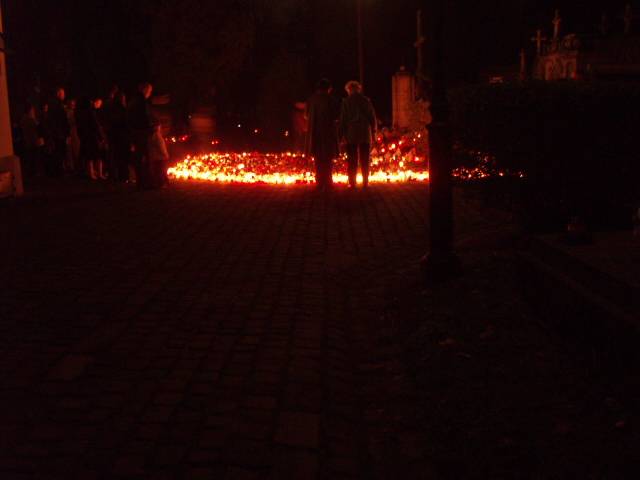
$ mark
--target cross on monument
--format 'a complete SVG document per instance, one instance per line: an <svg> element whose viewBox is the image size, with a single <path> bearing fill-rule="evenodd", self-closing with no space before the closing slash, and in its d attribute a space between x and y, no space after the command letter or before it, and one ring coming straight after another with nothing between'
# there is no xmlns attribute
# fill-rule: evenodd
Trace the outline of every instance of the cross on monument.
<svg viewBox="0 0 640 480"><path fill-rule="evenodd" d="M536 36L531 38L531 41L536 43L536 48L537 54L539 57L542 53L542 49L543 43L548 39L545 37L543 37L541 28L536 31Z"/></svg>
<svg viewBox="0 0 640 480"><path fill-rule="evenodd" d="M520 81L524 82L527 78L527 63L526 52L524 48L522 48L520 52Z"/></svg>
<svg viewBox="0 0 640 480"><path fill-rule="evenodd" d="M425 38L423 34L422 25L422 11L418 9L417 14L417 37L416 41L414 45L416 49L417 53L417 69L416 73L418 78L420 79L424 78L424 52Z"/></svg>
<svg viewBox="0 0 640 480"><path fill-rule="evenodd" d="M560 29L562 21L562 18L561 18L559 9L556 9L554 18L552 22L554 27L554 35L553 37L554 41L558 41L560 34Z"/></svg>
<svg viewBox="0 0 640 480"><path fill-rule="evenodd" d="M601 18L601 22L599 28L600 32L603 36L607 36L609 33L610 25L608 15L605 13L603 13Z"/></svg>
<svg viewBox="0 0 640 480"><path fill-rule="evenodd" d="M627 4L625 8L624 21L624 31L625 35L631 35L634 17L633 11L631 3Z"/></svg>

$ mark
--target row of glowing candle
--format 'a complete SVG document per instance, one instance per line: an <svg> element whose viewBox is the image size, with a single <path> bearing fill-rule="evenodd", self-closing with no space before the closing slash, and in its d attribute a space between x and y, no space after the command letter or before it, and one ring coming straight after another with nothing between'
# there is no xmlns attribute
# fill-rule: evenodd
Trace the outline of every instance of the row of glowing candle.
<svg viewBox="0 0 640 480"><path fill-rule="evenodd" d="M211 153L187 157L176 165L168 170L169 176L178 179L190 179L223 183L260 183L284 185L314 183L312 159L303 155L290 152L265 154L244 152L245 153ZM414 181L426 181L429 177L424 160L414 156L390 160L379 157L372 157L369 181L373 183L390 183ZM348 177L344 170L344 157L338 163L339 167L333 175L334 184L348 184ZM358 181L362 183L362 175L358 174Z"/></svg>

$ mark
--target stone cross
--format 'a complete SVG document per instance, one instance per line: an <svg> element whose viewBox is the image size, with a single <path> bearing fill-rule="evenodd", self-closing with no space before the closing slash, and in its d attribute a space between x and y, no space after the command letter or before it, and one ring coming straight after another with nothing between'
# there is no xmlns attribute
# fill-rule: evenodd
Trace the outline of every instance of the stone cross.
<svg viewBox="0 0 640 480"><path fill-rule="evenodd" d="M542 53L542 50L543 42L547 40L547 38L542 36L542 30L538 29L535 37L531 38L531 41L536 43L536 48L537 54L539 57Z"/></svg>
<svg viewBox="0 0 640 480"><path fill-rule="evenodd" d="M607 36L609 33L610 25L608 17L606 13L603 13L601 18L601 22L599 28L600 31L603 36Z"/></svg>
<svg viewBox="0 0 640 480"><path fill-rule="evenodd" d="M527 63L526 52L524 48L522 48L520 52L520 79L521 81L525 81L527 77Z"/></svg>
<svg viewBox="0 0 640 480"><path fill-rule="evenodd" d="M560 29L562 21L559 10L557 9L556 8L555 15L555 16L552 22L554 27L554 35L553 39L557 41L560 35Z"/></svg>
<svg viewBox="0 0 640 480"><path fill-rule="evenodd" d="M625 35L627 35L631 34L633 21L634 18L632 6L631 4L627 4L625 8L624 21L624 31Z"/></svg>
<svg viewBox="0 0 640 480"><path fill-rule="evenodd" d="M417 51L417 73L418 77L422 77L424 74L424 70L423 66L424 64L423 55L425 40L423 33L422 24L422 12L418 9L417 16L417 39L414 45Z"/></svg>

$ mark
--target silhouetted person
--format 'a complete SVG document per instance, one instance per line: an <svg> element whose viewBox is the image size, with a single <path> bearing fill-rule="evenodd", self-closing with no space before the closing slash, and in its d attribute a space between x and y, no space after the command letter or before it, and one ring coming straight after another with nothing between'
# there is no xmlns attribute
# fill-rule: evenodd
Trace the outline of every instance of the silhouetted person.
<svg viewBox="0 0 640 480"><path fill-rule="evenodd" d="M111 132L112 128L112 109L115 103L116 96L120 93L119 87L117 85L113 85L109 91L98 114L99 118L104 129L107 137L109 147L106 153L105 164L105 170L109 172L109 176L113 179L116 179L117 175L117 167L114 154L112 138Z"/></svg>
<svg viewBox="0 0 640 480"><path fill-rule="evenodd" d="M77 172L80 176L85 177L89 175L88 168L88 160L87 156L91 153L87 147L89 140L90 142L89 131L90 125L92 121L90 117L92 116L91 107L91 103L86 97L81 97L76 101L75 116L78 137L79 145L79 154L76 168Z"/></svg>
<svg viewBox="0 0 640 480"><path fill-rule="evenodd" d="M78 132L80 140L80 154L81 160L86 170L86 174L93 180L100 178L100 167L101 159L104 154L104 148L106 141L105 133L100 124L97 115L95 100L90 101L86 100L80 102L77 109Z"/></svg>
<svg viewBox="0 0 640 480"><path fill-rule="evenodd" d="M67 151L67 162L65 170L77 173L81 171L80 160L80 142L76 117L77 102L75 99L71 99L67 102L66 109L67 117L70 128L70 139Z"/></svg>
<svg viewBox="0 0 640 480"><path fill-rule="evenodd" d="M40 115L40 122L38 126L39 137L42 138L42 145L40 149L40 159L45 172L48 176L54 176L55 174L53 155L55 144L53 138L50 110L48 103L43 103Z"/></svg>
<svg viewBox="0 0 640 480"><path fill-rule="evenodd" d="M109 145L106 130L106 124L107 120L103 109L104 105L103 98L95 97L92 102L93 109L95 120L97 124L97 133L98 147L97 156L94 160L94 166L96 177L103 180L107 179L109 170L108 158L109 150Z"/></svg>
<svg viewBox="0 0 640 480"><path fill-rule="evenodd" d="M117 92L111 102L108 112L108 129L107 131L110 149L112 165L111 171L115 180L125 182L129 180L129 168L131 152L131 143L127 121L127 107L125 94L121 92Z"/></svg>
<svg viewBox="0 0 640 480"><path fill-rule="evenodd" d="M337 103L331 95L331 83L326 79L322 79L317 83L315 92L307 102L307 110L308 126L306 146L306 154L314 157L317 188L322 189L330 188L332 184L332 166L333 160L338 154L337 129L336 121L339 113Z"/></svg>
<svg viewBox="0 0 640 480"><path fill-rule="evenodd" d="M40 135L36 109L32 104L27 105L21 119L20 124L22 135L23 145L22 158L24 169L25 178L31 180L39 172L40 166L40 149L45 143Z"/></svg>
<svg viewBox="0 0 640 480"><path fill-rule="evenodd" d="M27 103L31 105L35 108L36 114L39 121L41 114L44 102L44 98L39 84L36 83L33 87L27 99Z"/></svg>
<svg viewBox="0 0 640 480"><path fill-rule="evenodd" d="M65 90L60 87L56 90L55 96L49 104L49 109L47 121L51 136L52 147L49 173L54 176L60 175L63 171L63 166L66 160L67 154L67 148L70 136L70 128L64 103L65 99Z"/></svg>
<svg viewBox="0 0 640 480"><path fill-rule="evenodd" d="M297 153L302 153L305 149L305 142L308 129L306 113L306 103L302 102L295 102L291 115L291 130L293 151Z"/></svg>
<svg viewBox="0 0 640 480"><path fill-rule="evenodd" d="M133 98L129 107L128 114L128 122L134 151L133 154L133 161L137 179L137 184L138 188L153 188L149 163L149 143L154 132L156 123L152 114L149 100L153 91L153 87L150 83L146 82L139 85L138 92Z"/></svg>
<svg viewBox="0 0 640 480"><path fill-rule="evenodd" d="M161 125L157 125L149 143L149 154L148 163L150 188L161 188L167 184L167 170L169 158L169 154L162 133L162 129Z"/></svg>
<svg viewBox="0 0 640 480"><path fill-rule="evenodd" d="M350 81L345 86L348 96L343 100L340 117L339 126L340 134L346 143L348 165L349 187L356 188L358 163L361 167L364 187L368 187L370 164L370 154L371 144L376 132L376 115L371 100L362 94L362 85L356 81Z"/></svg>

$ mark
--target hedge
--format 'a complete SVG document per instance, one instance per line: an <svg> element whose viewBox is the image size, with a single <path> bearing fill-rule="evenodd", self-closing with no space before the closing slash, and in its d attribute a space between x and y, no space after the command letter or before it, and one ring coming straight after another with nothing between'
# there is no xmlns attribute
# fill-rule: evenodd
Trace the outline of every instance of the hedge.
<svg viewBox="0 0 640 480"><path fill-rule="evenodd" d="M525 176L525 193L523 199L530 211L548 209L563 217L579 215L595 227L611 223L628 223L627 213L640 199L639 141L640 137L640 85L625 83L533 82L522 84L483 85L463 88L449 92L458 163L468 163L469 153L490 158L493 167L500 171L523 172Z"/></svg>

